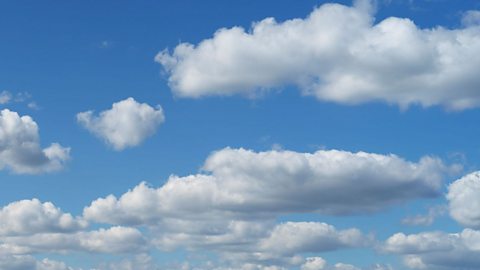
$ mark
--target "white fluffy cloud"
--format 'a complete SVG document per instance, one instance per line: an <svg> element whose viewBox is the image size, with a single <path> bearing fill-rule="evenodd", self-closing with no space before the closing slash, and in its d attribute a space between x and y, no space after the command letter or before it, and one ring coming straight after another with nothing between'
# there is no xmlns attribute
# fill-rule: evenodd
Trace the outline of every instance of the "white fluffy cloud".
<svg viewBox="0 0 480 270"><path fill-rule="evenodd" d="M452 169L434 157L425 157L417 162L410 162L394 155L384 155L361 152L356 153L334 150L323 150L312 153L302 153L290 151L277 151L255 152L250 150L226 148L209 155L202 169L202 173L183 177L171 176L165 184L157 188L142 183L118 198L113 195L97 199L84 209L83 216L89 221L121 225L145 225L149 228L153 244L164 251L179 248L215 251L226 261L266 266L273 265L300 265L299 258L302 254L322 252L339 249L361 247L372 244L371 239L356 229L337 230L331 225L315 222L288 222L276 225L274 220L283 214L305 212L339 215L377 211L396 203L417 198L424 198L439 195L445 174ZM334 265L327 269L349 269L344 265Z"/></svg>
<svg viewBox="0 0 480 270"><path fill-rule="evenodd" d="M480 172L477 171L467 175L457 180L448 187L448 193L446 197L449 202L449 210L452 217L461 224L465 226L478 229L480 226Z"/></svg>
<svg viewBox="0 0 480 270"><path fill-rule="evenodd" d="M0 236L24 235L29 234L52 232L71 232L86 228L87 222L79 218L75 218L70 214L64 213L50 202L42 203L37 199L33 199L31 200L24 200L11 203L1 209L0 210Z"/></svg>
<svg viewBox="0 0 480 270"><path fill-rule="evenodd" d="M154 188L142 183L118 198L112 195L95 200L90 206L84 209L84 216L88 219L95 221L116 224L138 224L155 223L162 219L183 216L199 219L209 213L239 216L273 215L294 212L318 212L337 215L375 211L392 204L411 199L435 196L439 194L444 175L449 169L438 159L426 156L416 163L407 161L394 155L383 155L361 152L355 153L333 150L302 153L287 151L278 151L256 152L250 150L226 148L212 154L205 162L203 169L211 174L200 174L183 177L172 176L162 187Z"/></svg>
<svg viewBox="0 0 480 270"><path fill-rule="evenodd" d="M103 111L96 117L93 111L82 112L77 114L77 120L81 125L113 147L117 151L130 147L136 146L143 142L148 137L153 135L165 119L162 108L158 106L154 108L145 103L139 103L131 97L115 103L114 102L111 109Z"/></svg>
<svg viewBox="0 0 480 270"><path fill-rule="evenodd" d="M438 269L451 270L455 269L470 270L478 269L478 265L480 265L480 231L476 231L471 229L466 229L459 233L430 232L408 235L402 233L398 233L390 237L384 244L383 250L387 252L405 255L404 260L407 267L414 269L429 269L433 270Z"/></svg>
<svg viewBox="0 0 480 270"><path fill-rule="evenodd" d="M421 104L425 106L442 105L452 109L462 109L480 106L480 79L475 71L480 69L480 59L476 57L480 47L480 26L470 23L476 17L474 12L469 12L463 20L469 24L464 28L450 29L439 27L431 29L420 29L409 19L390 17L375 24L368 1L357 1L357 5L350 7L338 4L325 4L317 8L306 18L277 22L272 17L253 24L251 29L247 31L241 27L223 28L216 31L213 37L202 41L198 44L180 43L171 54L165 49L154 58L167 70L169 84L175 94L181 97L198 97L210 95L231 95L238 94L252 96L270 89L294 84L306 95L312 95L321 100L350 104L380 100L405 106L412 104Z"/></svg>
<svg viewBox="0 0 480 270"><path fill-rule="evenodd" d="M54 171L63 168L64 164L69 158L70 148L65 148L56 143L51 144L48 148L41 149L39 142L38 126L30 116L21 116L17 113L6 109L0 110L0 169L8 168L17 173L27 173L31 174Z"/></svg>
<svg viewBox="0 0 480 270"><path fill-rule="evenodd" d="M130 252L132 253L145 251L148 246L146 241L140 231L134 228L116 226L106 229L100 229L92 231L84 231L72 233L42 233L24 236L12 236L0 237L0 254L13 255L27 255L37 253L54 253L77 252L108 253L123 253Z"/></svg>

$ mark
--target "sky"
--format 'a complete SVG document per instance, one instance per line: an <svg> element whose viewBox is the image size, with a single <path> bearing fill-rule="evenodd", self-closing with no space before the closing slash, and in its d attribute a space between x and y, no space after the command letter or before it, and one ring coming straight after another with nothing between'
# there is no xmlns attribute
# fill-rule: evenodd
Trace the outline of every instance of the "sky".
<svg viewBox="0 0 480 270"><path fill-rule="evenodd" d="M444 0L270 1L236 0L122 1L0 1L0 219L0 269L11 270L229 270L406 270L410 269L471 270L480 268L480 149L478 120L480 116L480 2L473 0L451 1Z"/></svg>

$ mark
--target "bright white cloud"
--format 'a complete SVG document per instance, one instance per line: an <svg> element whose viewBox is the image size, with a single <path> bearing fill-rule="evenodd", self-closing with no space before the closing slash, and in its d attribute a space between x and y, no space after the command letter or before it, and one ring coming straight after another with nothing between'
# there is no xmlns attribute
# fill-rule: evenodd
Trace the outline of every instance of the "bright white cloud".
<svg viewBox="0 0 480 270"><path fill-rule="evenodd" d="M93 111L82 112L77 114L77 121L92 133L101 138L118 151L141 144L146 138L153 135L165 119L162 108L158 106L154 108L145 103L139 103L131 97L115 103L114 102L111 109L100 112L100 114L96 116Z"/></svg>
<svg viewBox="0 0 480 270"><path fill-rule="evenodd" d="M404 260L406 266L413 269L429 269L433 270L437 269L450 270L456 269L469 270L477 269L480 264L480 231L476 231L471 229L465 229L459 233L430 232L408 235L402 233L398 233L390 237L384 244L383 250L387 252L405 255Z"/></svg>
<svg viewBox="0 0 480 270"><path fill-rule="evenodd" d="M56 143L51 144L48 148L41 149L39 142L38 126L30 116L21 116L17 113L6 109L0 111L0 169L8 168L17 173L27 173L31 174L55 171L61 169L69 158L70 148L66 148Z"/></svg>
<svg viewBox="0 0 480 270"><path fill-rule="evenodd" d="M449 210L452 217L461 224L465 226L478 229L480 226L480 172L478 171L467 175L457 180L448 187L448 193L446 197L449 202Z"/></svg>
<svg viewBox="0 0 480 270"><path fill-rule="evenodd" d="M200 174L183 177L172 176L162 187L154 188L142 183L118 198L112 195L95 200L90 206L84 209L84 216L88 219L95 221L116 224L142 224L155 223L162 219L183 216L188 216L192 219L204 219L207 213L238 216L275 215L280 213L301 212L318 212L336 215L376 211L389 205L410 199L438 196L444 175L450 169L438 159L426 156L416 163L407 161L394 155L383 155L361 152L355 153L333 150L302 153L287 151L279 151L255 152L250 150L226 148L212 154L205 162L203 169L211 174Z"/></svg>
<svg viewBox="0 0 480 270"><path fill-rule="evenodd" d="M374 24L374 19L367 1L357 1L357 5L349 7L338 4L325 4L317 8L306 18L277 22L272 17L254 23L248 31L240 27L218 29L212 38L204 40L197 44L183 43L177 46L171 54L165 49L155 57L169 75L168 81L175 95L182 97L198 97L210 95L231 95L238 94L253 96L271 89L291 85L299 87L304 95L312 95L319 99L345 104L354 104L379 100L405 107L411 104L420 104L424 106L441 105L457 110L480 106L480 79L475 71L480 69L480 59L476 57L480 47L480 26L470 24L475 13L468 13L464 19L468 23L467 27L459 29L449 29L438 27L431 29L420 29L409 19L391 17Z"/></svg>
<svg viewBox="0 0 480 270"><path fill-rule="evenodd" d="M78 218L74 218L71 214L64 213L50 202L42 203L37 199L33 199L31 200L24 200L11 203L1 209L0 210L0 236L24 235L29 234L52 232L70 232L86 228L87 222Z"/></svg>

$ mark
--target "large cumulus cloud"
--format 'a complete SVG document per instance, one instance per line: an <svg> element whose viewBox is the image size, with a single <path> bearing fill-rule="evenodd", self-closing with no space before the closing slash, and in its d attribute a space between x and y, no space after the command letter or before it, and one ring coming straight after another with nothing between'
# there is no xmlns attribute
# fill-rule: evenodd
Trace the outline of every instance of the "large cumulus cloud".
<svg viewBox="0 0 480 270"><path fill-rule="evenodd" d="M463 28L451 29L440 27L425 29L418 27L411 19L391 17L376 23L368 1L359 1L352 7L336 4L323 4L306 17L277 22L274 18L267 18L259 22L255 22L249 30L238 27L218 29L212 38L206 39L197 44L181 43L170 53L166 50L159 53L155 58L167 72L169 85L178 97L200 97L210 95L231 95L238 94L251 96L282 86L295 85L306 95L312 95L319 99L345 104L354 104L379 100L404 106L419 104L425 106L440 105L457 110L480 106L480 79L476 73L480 66L480 61L476 54L480 49L480 29L475 11L466 13Z"/></svg>
<svg viewBox="0 0 480 270"><path fill-rule="evenodd" d="M443 164L441 160L431 157L425 157L417 162L410 162L394 155L384 155L361 152L355 153L335 150L319 151L312 153L302 153L290 151L278 151L256 152L250 150L225 148L212 154L205 162L203 170L209 174L199 174L182 177L173 176L161 187L155 188L142 183L118 198L112 195L95 200L90 206L84 209L85 217L94 221L118 224L142 224L155 223L162 219L183 216L201 219L206 218L208 213L249 217L295 212L314 212L338 215L377 211L389 205L411 199L439 196L445 174L452 169Z"/></svg>

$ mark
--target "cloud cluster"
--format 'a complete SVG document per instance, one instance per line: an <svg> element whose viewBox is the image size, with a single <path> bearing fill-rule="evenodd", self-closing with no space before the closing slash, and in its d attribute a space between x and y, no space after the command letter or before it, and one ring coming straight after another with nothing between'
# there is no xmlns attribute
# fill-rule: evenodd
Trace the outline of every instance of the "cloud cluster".
<svg viewBox="0 0 480 270"><path fill-rule="evenodd" d="M146 257L140 255L154 247L163 250L208 250L218 255L224 266L231 265L232 269L285 269L282 267L297 267L308 269L323 264L319 258L304 259L303 254L314 254L341 249L372 247L375 241L372 237L354 228L340 230L331 225L320 222L290 222L278 223L277 219L283 215L293 213L319 213L331 215L359 214L377 211L394 204L417 198L426 198L439 195L446 175L457 167L445 165L439 158L423 157L417 162L408 161L397 156L360 152L355 153L336 150L322 150L312 153L277 150L258 152L242 149L224 148L211 154L206 160L200 173L181 177L172 175L162 186L157 188L141 183L118 198L112 195L97 199L84 209L82 217L74 217L50 203L43 203L36 199L13 202L0 210L0 256L28 256L38 254L79 252L96 253L128 253L138 254L138 258L123 263L133 269L137 267L157 267ZM337 263L333 265L326 264L319 269L337 270L358 268L348 264ZM87 220L93 224L108 223L113 227L88 230ZM116 263L101 266L105 269L116 268ZM212 266L205 269L229 269ZM390 247L389 252L403 253Z"/></svg>
<svg viewBox="0 0 480 270"><path fill-rule="evenodd" d="M284 214L304 212L337 215L368 213L381 210L390 205L412 199L433 197L440 194L444 176L455 167L446 166L438 158L426 157L417 162L411 162L394 155L384 155L361 152L355 153L336 150L323 150L312 153L302 153L290 151L277 151L255 152L250 150L225 148L211 154L204 163L201 173L182 177L172 175L165 184L157 188L141 183L119 197L112 195L93 201L90 206L84 208L83 217L93 222L133 226L148 226L153 244L163 250L173 250L177 248L184 248L215 251L228 261L253 263L257 265L298 265L302 262L301 254L322 252L346 248L357 248L372 244L372 239L354 228L339 231L329 224L314 222L289 222L276 224L275 219Z"/></svg>
<svg viewBox="0 0 480 270"><path fill-rule="evenodd" d="M338 4L325 4L317 8L306 18L277 22L272 17L254 23L248 31L240 27L218 29L212 38L204 40L197 44L181 43L170 53L166 50L159 53L155 58L163 67L169 76L168 81L175 95L182 97L199 97L211 95L235 95L254 96L278 87L295 85L306 95L312 95L319 99L344 104L355 104L379 100L405 107L411 104L420 104L424 106L441 105L458 110L480 106L480 80L475 71L480 68L480 60L476 56L480 48L480 27L476 23L478 14L472 11L466 14L464 20L466 27L457 29L449 29L438 27L431 29L420 29L409 19L390 17L376 23L367 1L357 1L357 5L350 7Z"/></svg>
<svg viewBox="0 0 480 270"><path fill-rule="evenodd" d="M93 111L82 112L77 114L77 121L84 127L92 133L101 138L116 150L119 151L129 147L137 146L141 143L148 137L153 135L165 119L162 108L158 106L154 108L145 103L139 103L131 97L115 103L114 102L111 109L100 112L99 115L94 115Z"/></svg>
<svg viewBox="0 0 480 270"><path fill-rule="evenodd" d="M63 147L57 143L53 143L47 148L41 149L39 141L38 126L30 116L21 116L17 113L6 109L0 110L0 169L8 168L17 173L26 173L31 174L55 171L61 169L70 157L70 148Z"/></svg>

